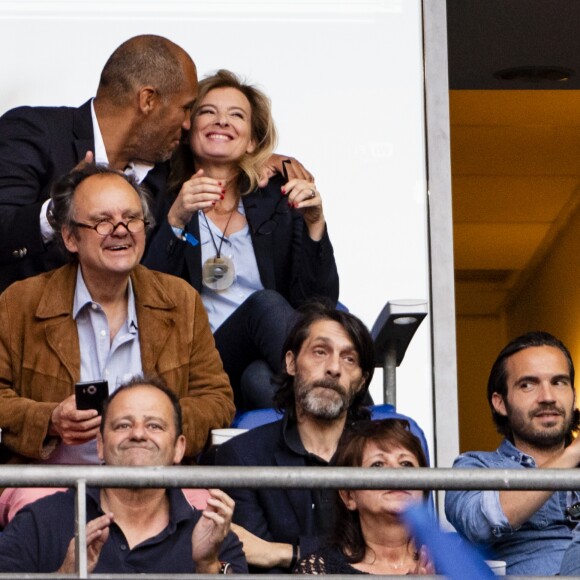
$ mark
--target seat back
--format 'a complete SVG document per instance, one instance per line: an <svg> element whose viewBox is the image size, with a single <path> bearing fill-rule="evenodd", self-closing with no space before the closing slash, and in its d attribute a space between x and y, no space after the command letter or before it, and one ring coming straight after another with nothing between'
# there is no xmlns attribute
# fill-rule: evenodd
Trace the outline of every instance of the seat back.
<svg viewBox="0 0 580 580"><path fill-rule="evenodd" d="M265 408L263 409L258 409L242 412L237 412L231 425L233 428L251 429L280 420L284 415L272 408Z"/></svg>

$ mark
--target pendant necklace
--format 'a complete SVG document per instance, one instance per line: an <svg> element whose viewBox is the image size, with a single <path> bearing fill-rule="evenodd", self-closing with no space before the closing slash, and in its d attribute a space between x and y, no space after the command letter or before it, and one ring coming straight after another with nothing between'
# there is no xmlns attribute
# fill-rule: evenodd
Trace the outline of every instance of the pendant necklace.
<svg viewBox="0 0 580 580"><path fill-rule="evenodd" d="M208 220L204 211L202 214L205 220L216 254L213 258L206 259L202 267L202 284L208 288L219 291L229 288L234 282L235 273L233 261L228 256L221 256L221 250L231 218L236 210L236 206L234 206L226 223L220 243L218 248Z"/></svg>

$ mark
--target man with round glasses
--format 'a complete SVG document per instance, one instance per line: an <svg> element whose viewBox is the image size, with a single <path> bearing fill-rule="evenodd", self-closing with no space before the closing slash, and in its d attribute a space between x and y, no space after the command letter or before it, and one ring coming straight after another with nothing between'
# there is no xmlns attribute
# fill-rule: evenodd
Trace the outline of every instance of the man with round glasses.
<svg viewBox="0 0 580 580"><path fill-rule="evenodd" d="M133 217L125 221L120 221L116 224L109 220L104 219L96 222L95 224L87 224L75 221L71 221L71 225L75 227L80 227L95 230L100 236L107 236L113 234L119 226L122 226L130 233L136 234L141 232L151 223L141 218Z"/></svg>
<svg viewBox="0 0 580 580"><path fill-rule="evenodd" d="M185 455L191 460L202 450L211 429L230 425L234 412L232 391L218 355L200 297L190 285L177 278L149 270L139 264L144 251L146 228L153 222L145 193L129 176L104 166L89 164L64 176L55 186L52 193L54 225L72 262L56 270L15 283L0 296L0 426L3 435L0 462L78 464L97 463L96 436L102 419L95 409L80 410L74 393L76 382L107 381L109 393L131 377L142 372L161 376L180 399L184 417ZM40 495L33 490L5 490L0 498L0 523L11 517L19 507Z"/></svg>

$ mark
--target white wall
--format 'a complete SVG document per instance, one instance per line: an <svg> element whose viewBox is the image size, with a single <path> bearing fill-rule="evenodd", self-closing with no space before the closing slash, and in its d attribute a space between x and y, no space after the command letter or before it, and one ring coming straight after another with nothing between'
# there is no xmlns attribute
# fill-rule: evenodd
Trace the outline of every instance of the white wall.
<svg viewBox="0 0 580 580"><path fill-rule="evenodd" d="M268 1L123 0L94 2L86 0L22 0L0 3L0 77L2 81L0 113L16 105L80 105L95 92L101 68L111 52L125 39L140 33L161 33L184 47L195 59L201 77L218 68L229 68L261 86L272 99L280 137L279 151L296 156L314 173L321 192L341 277L341 300L370 327L388 298L429 298L427 243L421 0L318 0ZM398 373L398 410L419 420L433 446L432 390L429 318L419 330ZM381 398L381 375L379 371L371 389L376 400Z"/></svg>

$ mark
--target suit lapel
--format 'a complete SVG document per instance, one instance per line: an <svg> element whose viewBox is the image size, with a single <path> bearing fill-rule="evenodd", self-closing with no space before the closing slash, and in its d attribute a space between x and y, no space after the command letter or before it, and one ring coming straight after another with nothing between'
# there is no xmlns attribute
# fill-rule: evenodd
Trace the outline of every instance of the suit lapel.
<svg viewBox="0 0 580 580"><path fill-rule="evenodd" d="M77 161L78 162L82 161L88 151L94 152L94 136L91 111L91 101L89 100L73 112L73 133L75 138L74 143Z"/></svg>
<svg viewBox="0 0 580 580"><path fill-rule="evenodd" d="M267 289L275 289L275 273L273 268L274 260L273 235L255 235L254 233L260 225L270 217L273 211L275 206L267 196L263 195L263 190L256 190L242 198L246 214L246 218L250 227L251 237L255 255L262 284Z"/></svg>
<svg viewBox="0 0 580 580"><path fill-rule="evenodd" d="M73 303L76 281L77 265L70 264L55 271L48 282L38 305L36 312L37 318L46 320L45 329L46 342L56 355L67 370L73 381L78 381L80 377L80 350L77 327L72 315Z"/></svg>
<svg viewBox="0 0 580 580"><path fill-rule="evenodd" d="M176 305L167 295L156 278L143 267L139 265L132 275L133 285L135 296L141 354L143 370L146 374L158 371L157 366L160 355L164 348L168 338L176 324L175 315Z"/></svg>
<svg viewBox="0 0 580 580"><path fill-rule="evenodd" d="M186 262L189 273L190 284L199 292L201 291L202 283L202 260L201 241L198 245L192 246L188 243L185 249ZM188 232L192 234L200 242L199 212L196 212L192 217L186 228Z"/></svg>
<svg viewBox="0 0 580 580"><path fill-rule="evenodd" d="M170 206L166 206L168 201L166 191L166 184L169 171L169 163L157 163L147 174L142 183L150 191L152 200L151 209L157 223L162 223L166 216L168 210Z"/></svg>

